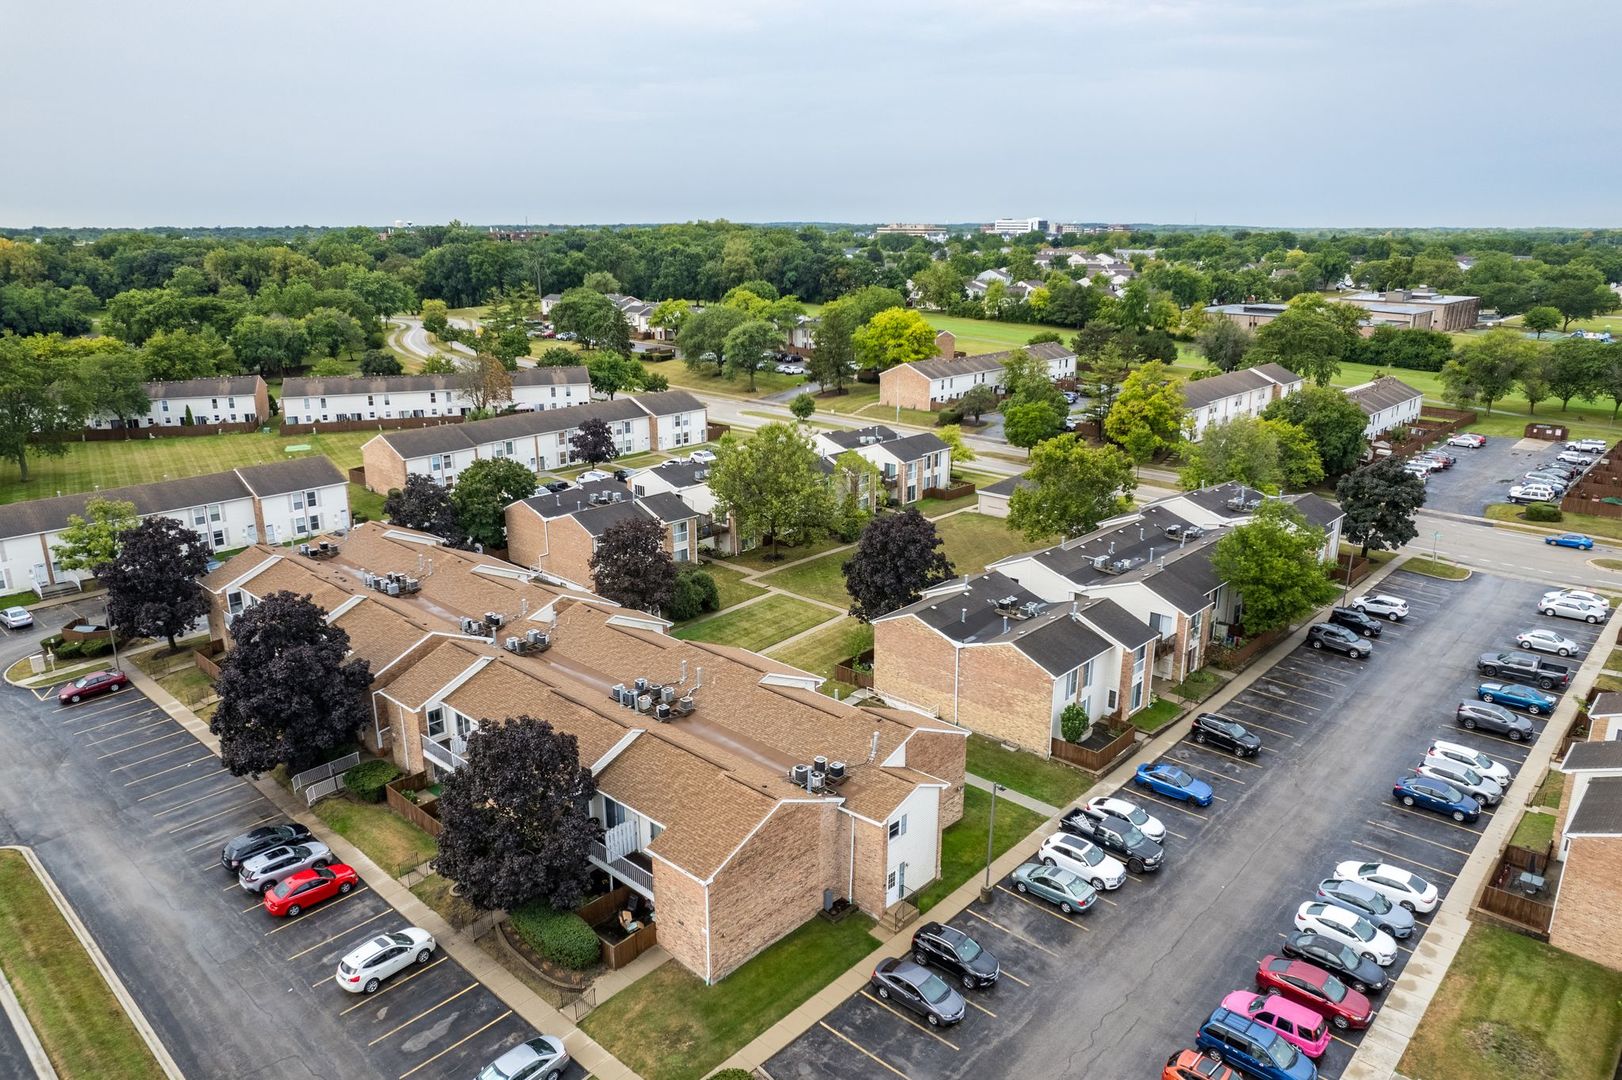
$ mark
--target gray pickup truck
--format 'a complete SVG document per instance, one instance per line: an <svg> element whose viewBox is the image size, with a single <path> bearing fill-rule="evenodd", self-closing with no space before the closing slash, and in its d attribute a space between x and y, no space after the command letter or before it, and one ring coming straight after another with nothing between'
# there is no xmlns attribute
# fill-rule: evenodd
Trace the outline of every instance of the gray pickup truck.
<svg viewBox="0 0 1622 1080"><path fill-rule="evenodd" d="M1479 672L1490 677L1511 680L1537 686L1545 690L1564 689L1568 687L1573 673L1569 666L1545 660L1523 653L1492 652L1482 654L1478 660L1477 667Z"/></svg>

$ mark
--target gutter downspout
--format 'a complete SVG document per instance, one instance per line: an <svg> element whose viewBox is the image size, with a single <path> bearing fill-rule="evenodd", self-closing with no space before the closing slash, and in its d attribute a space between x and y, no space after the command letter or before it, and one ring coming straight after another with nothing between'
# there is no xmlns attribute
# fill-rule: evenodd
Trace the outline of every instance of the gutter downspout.
<svg viewBox="0 0 1622 1080"><path fill-rule="evenodd" d="M856 822L854 818L849 816L850 840L849 871L847 890L847 899L854 905L854 843Z"/></svg>
<svg viewBox="0 0 1622 1080"><path fill-rule="evenodd" d="M713 985L713 967L711 949L710 887L706 884L704 888L705 894L705 922L704 927L706 958L706 986Z"/></svg>
<svg viewBox="0 0 1622 1080"><path fill-rule="evenodd" d="M953 717L952 721L954 726L960 726L959 721L959 674L962 646L954 645L954 683L953 706Z"/></svg>

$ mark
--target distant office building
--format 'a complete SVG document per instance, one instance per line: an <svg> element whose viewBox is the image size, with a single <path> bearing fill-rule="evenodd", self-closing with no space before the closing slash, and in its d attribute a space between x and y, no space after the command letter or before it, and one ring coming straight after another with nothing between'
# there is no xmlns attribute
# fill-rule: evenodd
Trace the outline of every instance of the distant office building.
<svg viewBox="0 0 1622 1080"><path fill-rule="evenodd" d="M989 234L1001 234L1006 236L1019 235L1034 232L1048 233L1050 224L1048 219L1033 218L1020 219L998 219L992 223L981 227L981 232Z"/></svg>
<svg viewBox="0 0 1622 1080"><path fill-rule="evenodd" d="M950 234L944 226L928 224L889 224L876 228L875 236L896 235L919 237L933 243L944 243Z"/></svg>
<svg viewBox="0 0 1622 1080"><path fill-rule="evenodd" d="M1445 332L1454 332L1472 329L1478 324L1481 308L1480 297L1471 296L1440 294L1430 289L1400 289L1381 292L1362 292L1336 298L1342 302L1350 303L1385 315L1389 318L1401 318L1400 311L1390 311L1395 304L1399 309L1421 308L1432 312L1428 328ZM1417 320L1407 324L1413 328L1423 328Z"/></svg>

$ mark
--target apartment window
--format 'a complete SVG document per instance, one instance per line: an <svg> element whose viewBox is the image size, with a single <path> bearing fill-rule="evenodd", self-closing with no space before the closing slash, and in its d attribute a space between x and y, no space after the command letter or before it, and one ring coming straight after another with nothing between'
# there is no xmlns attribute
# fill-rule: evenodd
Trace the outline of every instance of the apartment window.
<svg viewBox="0 0 1622 1080"><path fill-rule="evenodd" d="M227 601L228 613L232 615L240 614L245 609L244 594L239 590L231 590L227 596Z"/></svg>
<svg viewBox="0 0 1622 1080"><path fill-rule="evenodd" d="M895 871L889 871L887 878L887 890L894 892L897 882L897 875Z"/></svg>
<svg viewBox="0 0 1622 1080"><path fill-rule="evenodd" d="M170 413L170 405L169 400L165 399L160 401L161 412L166 413Z"/></svg>
<svg viewBox="0 0 1622 1080"><path fill-rule="evenodd" d="M206 525L207 521L207 515L204 507L195 507L192 512L192 524L197 527L202 527Z"/></svg>
<svg viewBox="0 0 1622 1080"><path fill-rule="evenodd" d="M294 492L291 497L291 502L293 510L299 510L303 509L305 505L304 500L304 493L300 492Z"/></svg>
<svg viewBox="0 0 1622 1080"><path fill-rule="evenodd" d="M228 409L235 409L235 401L234 396L228 396Z"/></svg>
<svg viewBox="0 0 1622 1080"><path fill-rule="evenodd" d="M222 508L220 504L213 504L208 508L209 514L209 521L213 523L219 523L222 519Z"/></svg>
<svg viewBox="0 0 1622 1080"><path fill-rule="evenodd" d="M427 715L427 725L429 737L436 737L444 734L445 729L443 708L436 707L428 710Z"/></svg>
<svg viewBox="0 0 1622 1080"><path fill-rule="evenodd" d="M305 397L302 399L303 403L303 408L308 411L311 407L311 400L309 397Z"/></svg>
<svg viewBox="0 0 1622 1080"><path fill-rule="evenodd" d="M902 814L896 819L890 822L888 826L888 837L893 840L900 838L906 834L907 822L907 814Z"/></svg>
<svg viewBox="0 0 1622 1080"><path fill-rule="evenodd" d="M216 410L218 409L218 398L211 398L211 409Z"/></svg>
<svg viewBox="0 0 1622 1080"><path fill-rule="evenodd" d="M373 394L367 394L367 405L370 407L375 405L374 396Z"/></svg>
<svg viewBox="0 0 1622 1080"><path fill-rule="evenodd" d="M431 471L441 471L444 467L441 455L432 455L430 462L430 467Z"/></svg>
<svg viewBox="0 0 1622 1080"><path fill-rule="evenodd" d="M308 528L306 534L313 534L320 531L320 522L319 515L315 514L311 514L308 519Z"/></svg>
<svg viewBox="0 0 1622 1080"><path fill-rule="evenodd" d="M1077 694L1079 682L1080 669L1072 669L1066 676L1064 695L1065 700L1074 699Z"/></svg>
<svg viewBox="0 0 1622 1080"><path fill-rule="evenodd" d="M1113 712L1118 706L1118 692L1114 689L1110 689L1107 695L1107 711Z"/></svg>
<svg viewBox="0 0 1622 1080"><path fill-rule="evenodd" d="M212 542L212 546L215 550L226 548L226 531L222 528L213 530L211 537Z"/></svg>

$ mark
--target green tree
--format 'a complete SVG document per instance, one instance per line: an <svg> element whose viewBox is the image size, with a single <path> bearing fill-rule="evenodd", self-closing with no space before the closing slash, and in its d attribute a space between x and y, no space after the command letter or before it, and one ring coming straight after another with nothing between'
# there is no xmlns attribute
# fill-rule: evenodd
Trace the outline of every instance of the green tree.
<svg viewBox="0 0 1622 1080"><path fill-rule="evenodd" d="M1200 488L1230 481L1238 481L1259 490L1277 493L1282 479L1278 435L1266 422L1250 417L1240 416L1229 420L1209 425L1204 429L1198 442L1186 444L1182 452L1184 463L1180 478L1185 487Z"/></svg>
<svg viewBox="0 0 1622 1080"><path fill-rule="evenodd" d="M1048 405L1061 419L1068 411L1068 404L1050 377L1048 362L1033 356L1023 348L1012 349L1003 362L1002 386L1006 395L1003 406L1005 413L1009 408L1027 404L1038 403Z"/></svg>
<svg viewBox="0 0 1622 1080"><path fill-rule="evenodd" d="M1243 367L1246 355L1254 344L1254 334L1224 315L1204 321L1195 339L1196 346L1209 363L1225 373Z"/></svg>
<svg viewBox="0 0 1622 1080"><path fill-rule="evenodd" d="M362 360L360 366L361 373L368 376L391 376L403 374L403 368L398 358L392 354L382 350L369 350Z"/></svg>
<svg viewBox="0 0 1622 1080"><path fill-rule="evenodd" d="M1028 453L1036 446L1056 436L1061 430L1062 416L1052 405L1044 402L1028 402L1010 405L1004 409L1004 437L1011 445L1027 449Z"/></svg>
<svg viewBox="0 0 1622 1080"><path fill-rule="evenodd" d="M236 360L230 348L211 326L198 331L185 330L161 331L148 338L142 352L142 362L147 377L151 379L179 381L212 376L234 374L237 369Z"/></svg>
<svg viewBox="0 0 1622 1080"><path fill-rule="evenodd" d="M1350 305L1329 303L1318 293L1303 293L1292 300L1284 312L1258 329L1255 335L1255 345L1248 358L1251 363L1277 363L1322 387L1327 385L1339 370L1341 361L1357 350L1360 340L1357 323L1363 316L1362 309Z"/></svg>
<svg viewBox="0 0 1622 1080"><path fill-rule="evenodd" d="M498 357L509 370L516 370L518 358L529 356L529 340L528 322L538 311L539 302L533 285L526 285L500 290L492 296L478 339L478 350Z"/></svg>
<svg viewBox="0 0 1622 1080"><path fill-rule="evenodd" d="M761 538L771 544L770 560L776 561L779 540L806 543L824 534L835 516L836 506L832 489L810 440L795 424L772 423L763 426L745 443L726 435L718 446L709 481L722 515L733 516L743 537Z"/></svg>
<svg viewBox="0 0 1622 1080"><path fill-rule="evenodd" d="M1030 467L1025 474L1028 485L1017 488L1010 498L1008 524L1033 542L1054 536L1067 537L1085 534L1096 528L1101 521L1128 510L1136 484L1132 461L1116 446L1090 447L1076 436L1067 434L1052 438L1033 448Z"/></svg>
<svg viewBox="0 0 1622 1080"><path fill-rule="evenodd" d="M622 312L602 293L584 287L571 289L563 293L550 312L553 323L558 331L575 333L586 348L630 355L630 330Z"/></svg>
<svg viewBox="0 0 1622 1080"><path fill-rule="evenodd" d="M144 383L145 377L138 351L128 346L118 352L97 352L79 358L72 374L88 414L92 416L110 416L126 422L147 412L150 404Z"/></svg>
<svg viewBox="0 0 1622 1080"><path fill-rule="evenodd" d="M1543 272L1539 291L1544 304L1556 308L1562 317L1562 331L1567 330L1573 319L1586 319L1616 309L1619 299L1607 285L1602 272L1586 262L1573 262L1568 264L1547 267Z"/></svg>
<svg viewBox="0 0 1622 1080"><path fill-rule="evenodd" d="M991 386L982 383L974 385L953 405L960 414L971 419L977 425L985 413L995 411L998 407L998 400L996 392Z"/></svg>
<svg viewBox="0 0 1622 1080"><path fill-rule="evenodd" d="M942 549L934 523L911 507L899 512L876 517L865 525L853 556L841 565L847 590L853 601L848 613L865 623L917 601L922 591L951 578L956 571Z"/></svg>
<svg viewBox="0 0 1622 1080"><path fill-rule="evenodd" d="M438 299L423 300L420 310L420 316L424 330L435 335L441 334L449 324L448 307L445 301Z"/></svg>
<svg viewBox="0 0 1622 1080"><path fill-rule="evenodd" d="M1339 390L1310 386L1269 404L1262 414L1265 419L1285 421L1301 428L1316 448L1323 470L1329 475L1338 475L1355 467L1362 456L1368 419L1359 406L1350 400Z"/></svg>
<svg viewBox="0 0 1622 1080"><path fill-rule="evenodd" d="M424 360L418 370L418 374L455 374L458 369L456 362L446 354L437 352Z"/></svg>
<svg viewBox="0 0 1622 1080"><path fill-rule="evenodd" d="M1539 339L1544 332L1553 330L1561 324L1562 318L1560 311L1555 307L1544 305L1539 305L1526 311L1522 319L1522 323L1525 328L1534 331Z"/></svg>
<svg viewBox="0 0 1622 1080"><path fill-rule="evenodd" d="M719 304L708 306L688 318L678 333L677 344L689 369L699 372L707 362L715 364L715 374L720 374L724 366L725 340L732 330L750 320L748 314L740 309Z"/></svg>
<svg viewBox="0 0 1622 1080"><path fill-rule="evenodd" d="M63 570L90 570L102 564L111 562L117 557L120 534L138 525L141 520L132 502L93 496L86 501L84 515L73 514L68 517L69 524L60 533L60 543L52 546L53 561Z"/></svg>
<svg viewBox="0 0 1622 1080"><path fill-rule="evenodd" d="M298 366L309 351L309 344L301 323L282 315L248 315L239 320L231 331L230 346L244 370L255 371L268 377L278 375L288 368Z"/></svg>
<svg viewBox="0 0 1622 1080"><path fill-rule="evenodd" d="M613 274L606 271L594 271L585 275L582 287L603 294L613 293L617 294L621 292L621 286L619 281Z"/></svg>
<svg viewBox="0 0 1622 1080"><path fill-rule="evenodd" d="M1286 421L1262 419L1261 424L1272 433L1277 442L1279 471L1282 482L1286 489L1303 490L1324 481L1325 471L1317 446L1301 427Z"/></svg>
<svg viewBox="0 0 1622 1080"><path fill-rule="evenodd" d="M1602 389L1609 363L1609 351L1612 347L1599 342L1566 337L1550 345L1549 387L1551 394L1561 400L1563 412L1567 410L1571 399L1591 400L1602 393Z"/></svg>
<svg viewBox="0 0 1622 1080"><path fill-rule="evenodd" d="M692 304L686 299L666 299L657 304L649 317L649 324L671 333L678 334L681 328L692 314Z"/></svg>
<svg viewBox="0 0 1622 1080"><path fill-rule="evenodd" d="M949 424L937 428L935 433L948 447L951 452L951 459L954 466L971 462L977 459L978 455L969 447L964 442L961 426L956 424Z"/></svg>
<svg viewBox="0 0 1622 1080"><path fill-rule="evenodd" d="M365 345L365 335L358 321L344 311L325 307L316 309L300 321L308 347L312 352L334 358L341 353L352 353Z"/></svg>
<svg viewBox="0 0 1622 1080"><path fill-rule="evenodd" d="M816 400L810 393L802 391L790 401L789 408L792 415L798 420L803 422L809 420L816 410Z"/></svg>
<svg viewBox="0 0 1622 1080"><path fill-rule="evenodd" d="M584 361L593 392L604 395L612 401L618 392L641 389L645 381L645 372L641 363L632 357L610 352L591 352L580 354L579 359Z"/></svg>
<svg viewBox="0 0 1622 1080"><path fill-rule="evenodd" d="M810 362L810 372L825 392L843 393L845 385L856 366L854 335L860 328L881 311L902 307L903 301L900 293L893 289L876 286L865 286L825 305L820 314L813 336L813 350Z"/></svg>
<svg viewBox="0 0 1622 1080"><path fill-rule="evenodd" d="M1158 452L1176 447L1181 440L1187 412L1181 379L1174 376L1166 365L1152 360L1126 376L1104 421L1104 433L1112 441L1124 447L1138 465L1142 465Z"/></svg>
<svg viewBox="0 0 1622 1080"><path fill-rule="evenodd" d="M1395 550L1417 537L1415 515L1425 502L1426 487L1423 481L1406 470L1396 458L1387 458L1342 476L1336 487L1336 497L1345 516L1342 530L1347 539L1362 545L1361 554L1366 558L1371 548Z"/></svg>
<svg viewBox="0 0 1622 1080"><path fill-rule="evenodd" d="M749 390L755 390L755 373L761 369L783 344L782 332L769 321L762 319L751 319L733 328L726 336L723 343L723 370L730 379L741 373L747 375Z"/></svg>
<svg viewBox="0 0 1622 1080"><path fill-rule="evenodd" d="M1338 590L1326 574L1322 555L1326 539L1324 531L1310 524L1301 512L1284 500L1266 499L1247 523L1232 528L1212 549L1212 566L1218 578L1230 584L1242 600L1242 625L1247 634L1263 633L1282 628L1333 599Z"/></svg>
<svg viewBox="0 0 1622 1080"><path fill-rule="evenodd" d="M1548 349L1538 348L1536 352L1528 357L1520 372L1516 387L1527 401L1529 414L1534 414L1537 403L1551 397L1554 375L1555 360Z"/></svg>
<svg viewBox="0 0 1622 1080"><path fill-rule="evenodd" d="M949 261L934 261L911 276L912 284L917 291L920 299L925 305L938 310L945 310L962 300L964 296L964 276L953 269Z"/></svg>
<svg viewBox="0 0 1622 1080"><path fill-rule="evenodd" d="M855 332L852 339L857 366L868 371L879 372L901 364L925 360L937 355L935 332L917 311L901 308L893 308L877 313Z"/></svg>
<svg viewBox="0 0 1622 1080"><path fill-rule="evenodd" d="M350 370L344 361L331 357L322 357L310 369L311 376L322 378L345 377L350 376Z"/></svg>
<svg viewBox="0 0 1622 1080"><path fill-rule="evenodd" d="M476 460L458 475L452 493L457 519L462 529L472 541L487 547L502 548L506 545L505 508L512 503L533 496L537 485L535 474L511 458L490 458Z"/></svg>
<svg viewBox="0 0 1622 1080"><path fill-rule="evenodd" d="M29 457L65 455L65 442L80 435L89 411L83 395L75 384L70 364L64 360L36 356L23 340L6 334L0 337L0 457L18 464L20 481L27 481Z"/></svg>
<svg viewBox="0 0 1622 1080"><path fill-rule="evenodd" d="M1448 362L1441 371L1441 380L1450 401L1466 405L1481 401L1490 415L1493 403L1507 394L1538 355L1539 347L1513 329L1501 328L1469 340L1458 348L1454 359Z"/></svg>

